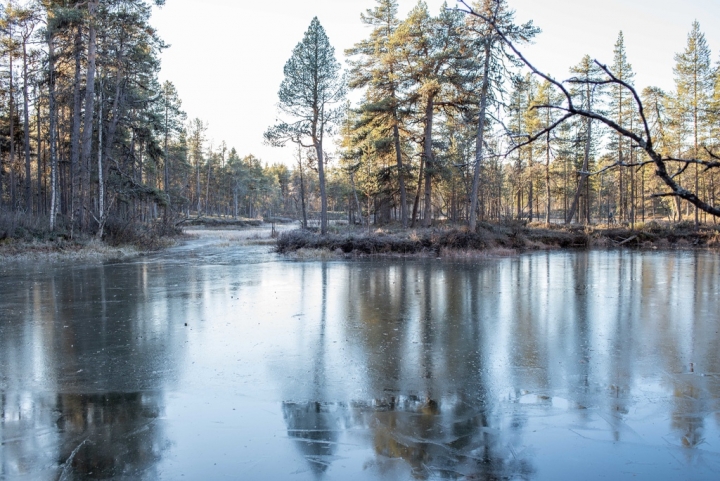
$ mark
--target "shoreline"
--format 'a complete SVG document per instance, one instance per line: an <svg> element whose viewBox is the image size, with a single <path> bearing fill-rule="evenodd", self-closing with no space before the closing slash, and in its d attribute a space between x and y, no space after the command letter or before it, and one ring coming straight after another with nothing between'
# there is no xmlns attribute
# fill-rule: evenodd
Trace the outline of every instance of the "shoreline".
<svg viewBox="0 0 720 481"><path fill-rule="evenodd" d="M113 246L97 240L79 241L60 240L54 241L20 241L14 240L0 243L0 264L16 262L32 261L51 262L80 261L92 261L101 262L127 259L145 254L148 251L143 251L132 245Z"/></svg>
<svg viewBox="0 0 720 481"><path fill-rule="evenodd" d="M418 229L379 229L369 234L365 231L355 230L339 231L322 237L317 233L298 229L282 233L277 240L276 252L298 260L379 257L467 259L490 257L507 257L529 252L547 250L632 249L637 250L720 250L720 228L713 226L702 226L697 230L690 224L667 225L649 223L633 230L623 227L548 226L544 224L526 225L518 222L497 223L482 223L474 234L461 227Z"/></svg>
<svg viewBox="0 0 720 481"><path fill-rule="evenodd" d="M181 235L156 237L152 248L143 248L133 244L112 245L96 239L69 240L64 238L52 240L38 240L8 239L0 240L0 265L12 263L33 261L54 263L59 262L98 262L121 261L168 249L184 241L204 237L216 238L225 248L240 245L267 245L272 248L277 240L271 236L271 228L269 224L241 221L236 223L219 224L213 223L209 225L197 224L187 225ZM278 232L287 230L286 226L275 228Z"/></svg>
<svg viewBox="0 0 720 481"><path fill-rule="evenodd" d="M368 234L365 229L344 228L338 229L324 237L317 233L300 229L290 230L287 224L277 229L277 239L270 236L270 228L262 224L241 226L195 225L187 226L178 237L162 237L154 249L142 249L133 244L111 245L94 239L78 240L0 240L0 264L29 261L50 262L104 262L125 260L170 248L183 240L203 236L216 237L228 247L243 245L267 245L283 256L297 260L325 260L375 257L408 258L437 258L459 260L513 256L529 252L549 250L624 249L660 250L720 250L720 226L702 226L697 232L691 224L664 225L649 223L634 230L624 227L604 228L600 227L527 225L518 222L482 223L474 234L461 227L441 227L422 229L379 228Z"/></svg>

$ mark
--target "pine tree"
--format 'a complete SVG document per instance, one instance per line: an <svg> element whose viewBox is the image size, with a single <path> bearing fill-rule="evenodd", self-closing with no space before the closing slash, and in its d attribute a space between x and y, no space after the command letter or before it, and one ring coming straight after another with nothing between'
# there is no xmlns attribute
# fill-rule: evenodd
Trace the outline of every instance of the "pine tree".
<svg viewBox="0 0 720 481"><path fill-rule="evenodd" d="M592 111L595 107L596 102L603 92L602 85L596 82L602 78L602 71L589 55L585 55L580 63L570 69L574 76L573 81L576 85L572 92L579 106L588 111ZM587 188L589 181L589 171L595 138L593 134L593 119L581 119L581 129L583 141L583 160L576 192L569 210L565 216L566 224L572 222L579 204L580 197L584 192L586 205L584 215L585 222L590 223L589 187Z"/></svg>
<svg viewBox="0 0 720 481"><path fill-rule="evenodd" d="M400 22L397 16L398 5L396 0L377 0L377 6L373 9L368 9L361 17L363 23L373 28L368 38L358 43L352 48L346 51L346 55L356 58L350 61L351 68L349 86L355 89L367 88L363 110L366 124L372 124L381 138L388 140L382 154L394 154L400 199L401 221L404 228L408 226L406 179L406 168L403 162L402 134L405 129L403 123L404 112L400 109L402 101L399 82L400 60L397 55L398 51L392 41Z"/></svg>
<svg viewBox="0 0 720 481"><path fill-rule="evenodd" d="M185 118L185 114L181 109L182 104L177 91L173 83L167 80L162 87L162 105L161 103L163 122L163 189L166 196L168 196L168 202L170 205L170 181L171 175L169 146L171 138L174 133L178 133L182 128ZM167 221L167 207L165 210L165 218Z"/></svg>
<svg viewBox="0 0 720 481"><path fill-rule="evenodd" d="M537 115L534 123L535 127L534 131L541 131L549 128L558 120L558 111L551 106L559 106L563 99L560 95L549 82L545 81L540 84L535 97L532 102L531 109L537 110ZM553 133L549 129L543 137L543 145L538 148L539 153L544 157L545 163L544 175L545 185L545 222L549 225L551 221L552 200L551 195L551 160L553 153L555 140Z"/></svg>
<svg viewBox="0 0 720 481"><path fill-rule="evenodd" d="M431 225L433 216L432 199L433 181L439 172L439 166L435 163L433 141L435 114L440 108L449 108L457 103L463 83L466 79L462 72L462 64L469 56L463 25L463 15L459 12L443 7L439 16L434 18L430 15L426 4L421 1L410 13L407 19L397 28L392 42L397 46L399 57L403 59L401 73L403 89L407 92L408 101L416 105L414 121L422 126L422 132L418 133L422 151L416 200L414 204L411 224L414 225L419 205L419 198L421 186L424 192L424 209L423 226L427 227Z"/></svg>
<svg viewBox="0 0 720 481"><path fill-rule="evenodd" d="M626 188L625 170L622 165L627 164L630 156L631 148L627 139L618 133L610 143L610 149L616 152L618 165L618 196L616 205L619 209L619 217L623 222L629 219L628 207L628 199ZM618 125L624 128L630 128L631 118L634 114L634 101L629 91L619 84L612 84L609 90L610 99L609 106L609 115ZM624 34L620 32L614 48L614 60L610 69L616 78L631 85L633 84L634 74L632 67L627 58L624 42Z"/></svg>
<svg viewBox="0 0 720 481"><path fill-rule="evenodd" d="M316 16L312 21L301 42L297 44L284 68L285 77L278 93L280 110L293 119L289 122L282 121L265 132L265 140L272 145L283 147L288 141L315 148L320 187L321 205L321 235L327 234L327 201L325 177L325 158L323 144L328 128L339 120L340 112L332 107L341 102L345 94L345 80L341 73L341 65L336 61L334 49Z"/></svg>
<svg viewBox="0 0 720 481"><path fill-rule="evenodd" d="M691 155L695 160L701 157L700 146L705 140L708 134L708 113L707 109L713 85L713 71L711 67L711 54L704 35L700 30L699 22L694 21L687 42L685 50L675 56L676 65L674 70L678 102L678 106L681 110L684 122L688 125L688 129L691 136ZM694 174L694 188L696 193L700 194L699 183L699 166L695 163ZM697 229L699 223L699 209L695 206L695 224Z"/></svg>
<svg viewBox="0 0 720 481"><path fill-rule="evenodd" d="M502 91L504 81L508 75L506 63L519 65L516 59L506 51L506 43L502 41L497 33L496 29L500 30L507 39L516 43L526 43L541 31L530 22L520 26L514 25L514 12L509 7L505 0L479 0L472 4L473 10L483 16L486 20L480 17L470 17L469 26L470 31L474 33L474 47L481 52L482 63L477 129L476 146L470 207L469 226L471 231L475 231L477 219L477 208L480 171L483 155L488 106L498 99L499 95ZM487 20L491 21L494 25L490 24Z"/></svg>

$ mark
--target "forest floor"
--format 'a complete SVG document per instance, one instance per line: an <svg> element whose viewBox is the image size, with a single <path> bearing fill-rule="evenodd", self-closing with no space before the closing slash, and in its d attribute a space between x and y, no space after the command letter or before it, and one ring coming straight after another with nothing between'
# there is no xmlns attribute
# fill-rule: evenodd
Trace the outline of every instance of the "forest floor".
<svg viewBox="0 0 720 481"><path fill-rule="evenodd" d="M323 237L317 233L303 230L293 230L282 233L277 240L277 252L297 258L327 258L377 255L384 256L405 256L461 258L514 255L518 253L532 250L606 248L675 249L720 248L720 226L701 225L697 231L692 222L665 224L651 222L635 227L571 226L516 222L497 223L480 223L475 234L460 226L450 226L425 229L402 229L398 227L375 229L369 233L364 229L349 227L332 229L331 233Z"/></svg>

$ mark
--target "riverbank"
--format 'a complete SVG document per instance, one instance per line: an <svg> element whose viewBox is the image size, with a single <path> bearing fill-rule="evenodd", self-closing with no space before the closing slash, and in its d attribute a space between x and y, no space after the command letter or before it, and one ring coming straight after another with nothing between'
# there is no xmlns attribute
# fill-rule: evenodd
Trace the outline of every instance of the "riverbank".
<svg viewBox="0 0 720 481"><path fill-rule="evenodd" d="M164 250L186 240L199 239L212 242L214 247L232 248L243 245L265 245L271 248L276 242L276 236L292 227L286 224L273 226L262 222L252 223L239 221L224 223L191 224L183 230L171 234L146 232L139 236L137 232L120 243L101 242L94 238L88 238L71 240L64 235L45 237L6 238L0 240L0 263L16 261L69 262L79 261L90 262L101 262L126 259L150 253Z"/></svg>
<svg viewBox="0 0 720 481"><path fill-rule="evenodd" d="M559 249L612 248L667 249L720 248L720 229L715 226L702 226L697 231L691 223L663 224L651 222L633 229L624 227L548 226L544 224L526 224L518 222L482 223L474 233L458 227L423 229L379 229L369 234L364 230L352 229L337 231L326 236L303 230L291 230L280 235L277 242L277 252L301 258L318 258L360 256L409 256L459 258L512 255L525 251Z"/></svg>
<svg viewBox="0 0 720 481"><path fill-rule="evenodd" d="M7 239L0 243L0 263L15 261L47 261L51 262L66 261L104 261L125 259L140 255L143 251L132 245L114 246L95 240L91 240L84 242L66 240L62 239L51 241L34 240L30 241Z"/></svg>

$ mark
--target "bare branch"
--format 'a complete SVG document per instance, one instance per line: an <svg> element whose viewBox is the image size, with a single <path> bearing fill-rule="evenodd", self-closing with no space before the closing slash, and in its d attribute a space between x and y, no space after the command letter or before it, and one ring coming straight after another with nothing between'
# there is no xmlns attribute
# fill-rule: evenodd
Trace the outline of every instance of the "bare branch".
<svg viewBox="0 0 720 481"><path fill-rule="evenodd" d="M631 85L624 81L617 78L606 66L595 60L595 63L616 83L620 84L632 93L638 107L638 112L643 122L648 145L652 146L652 139L642 103L637 91Z"/></svg>
<svg viewBox="0 0 720 481"><path fill-rule="evenodd" d="M572 113L568 113L560 119L551 125L545 128L533 135L528 135L528 140L521 143L515 146L504 155L508 155L518 149L528 145L532 143L548 133L554 130L558 126L566 120L575 115Z"/></svg>
<svg viewBox="0 0 720 481"><path fill-rule="evenodd" d="M673 191L662 196L676 196L691 203L699 209L720 218L720 208L711 205L700 199L696 193L689 191L681 186L675 181L673 176L669 174L665 161L661 154L654 150L652 138L641 100L637 92L632 86L616 77L606 66L595 61L611 80L611 82L622 86L631 92L638 107L639 114L643 122L645 138L633 132L601 114L593 111L576 108L573 103L572 97L566 87L561 83L539 70L525 58L493 20L474 10L466 0L457 0L466 8L460 10L481 19L491 26L498 36L534 74L544 79L559 89L563 94L567 102L567 108L555 107L568 113L561 120L567 120L577 115L590 119L598 120L623 136L633 141L646 152L651 159L656 168L655 174ZM610 168L623 165L619 162L607 168ZM534 136L535 139L548 131L544 131ZM702 162L690 160L687 165ZM714 159L719 160L717 155L710 153ZM562 122L556 122L552 128L556 127ZM711 164L715 168L714 163L705 163L706 167ZM673 161L683 161L679 159Z"/></svg>
<svg viewBox="0 0 720 481"><path fill-rule="evenodd" d="M667 157L662 159L665 161L672 162L679 162L684 163L689 165L692 164L696 164L705 167L705 171L715 168L720 167L720 162L713 162L705 161L697 159L680 159L671 157Z"/></svg>

